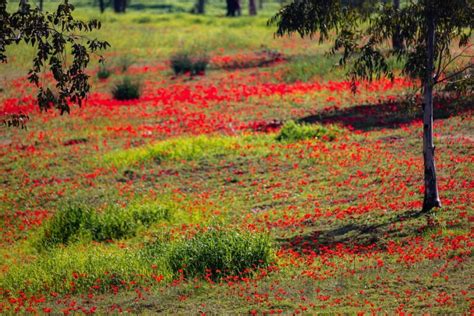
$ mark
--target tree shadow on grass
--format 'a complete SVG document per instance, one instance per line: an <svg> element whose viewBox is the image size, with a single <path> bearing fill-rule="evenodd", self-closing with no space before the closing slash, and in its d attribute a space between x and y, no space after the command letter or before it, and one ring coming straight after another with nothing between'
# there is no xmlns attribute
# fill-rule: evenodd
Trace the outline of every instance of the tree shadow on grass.
<svg viewBox="0 0 474 316"><path fill-rule="evenodd" d="M301 118L297 121L307 123L336 124L340 124L364 131L385 128L398 128L405 124L420 120L422 117L421 105L414 106L407 102L398 101L378 104L367 104L332 110L325 110L309 116ZM473 110L473 102L472 98L437 98L434 103L434 115L435 119L443 119L467 113Z"/></svg>
<svg viewBox="0 0 474 316"><path fill-rule="evenodd" d="M341 245L349 248L353 248L355 252L360 253L370 250L385 250L386 240L402 239L409 236L418 235L433 226L423 225L422 217L429 214L423 211L416 211L410 210L378 223L370 224L351 223L331 229L323 230L315 230L303 235L299 235L288 238L281 238L277 239L283 249L290 249L302 254L312 251L318 253L330 249L335 249ZM403 223L403 230L395 225ZM414 221L409 224L408 221Z"/></svg>

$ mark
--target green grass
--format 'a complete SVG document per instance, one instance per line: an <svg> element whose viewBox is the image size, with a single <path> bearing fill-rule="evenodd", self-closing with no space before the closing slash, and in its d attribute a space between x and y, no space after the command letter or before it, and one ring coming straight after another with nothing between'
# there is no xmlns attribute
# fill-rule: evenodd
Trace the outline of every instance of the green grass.
<svg viewBox="0 0 474 316"><path fill-rule="evenodd" d="M255 232L245 232L218 228L211 228L202 233L199 233L189 239L185 238L171 244L167 259L169 265L172 272L176 275L183 273L185 277L190 278L197 276L204 277L215 280L227 276L240 276L248 274L256 268L268 266L274 259L274 250L268 235Z"/></svg>
<svg viewBox="0 0 474 316"><path fill-rule="evenodd" d="M16 266L11 266L7 273L0 281L0 285L3 289L15 292L21 290L30 293L48 291L62 293L70 291L87 291L93 286L98 286L98 291L110 290L112 286L123 288L124 284L120 281L128 282L136 279L137 275L143 274L150 275L151 267L145 264L144 258L139 257L135 251L119 248L115 246L89 245L75 245L64 248L59 247L41 255L35 260L20 267Z"/></svg>
<svg viewBox="0 0 474 316"><path fill-rule="evenodd" d="M327 127L320 125L313 125L302 123L297 123L290 120L284 124L276 137L276 140L284 142L293 142L301 140L313 139L317 139L328 140L330 141L335 139L337 135L341 133L341 131L334 127Z"/></svg>
<svg viewBox="0 0 474 316"><path fill-rule="evenodd" d="M99 213L95 210L85 205L72 205L57 211L47 224L44 225L39 238L36 243L40 250L60 244L66 245L72 242L80 240L91 240L101 242L101 241L116 240L134 236L141 227L145 228L158 221L163 220L169 220L172 215L170 209L164 206L149 204L142 205L134 205L124 208L111 207Z"/></svg>
<svg viewBox="0 0 474 316"><path fill-rule="evenodd" d="M161 275L166 279L185 277L218 278L228 275L248 275L257 268L266 266L274 260L273 247L268 234L244 232L216 227L211 227L205 231L196 233L193 237L170 240L168 236L148 243L144 248L128 248L119 247L114 244L107 245L93 244L77 244L66 247L56 247L38 255L36 259L20 266L11 266L0 281L0 286L3 290L12 292L21 291L28 293L54 292L63 293L84 292L90 290L94 292L102 292L120 288L128 288L130 280L141 285L153 284L154 276Z"/></svg>
<svg viewBox="0 0 474 316"><path fill-rule="evenodd" d="M265 145L271 140L268 136L264 135L256 137L250 136L217 136L200 135L198 136L190 136L173 138L155 143L147 146L112 152L104 157L105 163L120 167L130 166L153 160L158 162L165 161L179 161L184 160L186 161L197 160L205 158L210 159L231 153L237 153L241 150L245 150L250 148L249 152L259 151L263 154L266 150Z"/></svg>
<svg viewBox="0 0 474 316"><path fill-rule="evenodd" d="M128 77L124 77L120 82L116 83L112 90L112 95L114 99L123 101L128 100L139 99L141 92L141 85L139 81L133 81Z"/></svg>

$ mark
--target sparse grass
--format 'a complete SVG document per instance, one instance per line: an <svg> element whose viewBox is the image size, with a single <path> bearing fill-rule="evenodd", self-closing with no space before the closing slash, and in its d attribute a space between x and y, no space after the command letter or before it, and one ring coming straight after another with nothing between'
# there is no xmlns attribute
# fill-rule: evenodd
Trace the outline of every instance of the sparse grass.
<svg viewBox="0 0 474 316"><path fill-rule="evenodd" d="M318 79L324 78L325 80L338 78L344 76L345 70L338 64L339 56L327 56L321 53L320 55L298 56L288 61L288 63L282 66L282 80L289 83L298 81L307 82L317 78Z"/></svg>

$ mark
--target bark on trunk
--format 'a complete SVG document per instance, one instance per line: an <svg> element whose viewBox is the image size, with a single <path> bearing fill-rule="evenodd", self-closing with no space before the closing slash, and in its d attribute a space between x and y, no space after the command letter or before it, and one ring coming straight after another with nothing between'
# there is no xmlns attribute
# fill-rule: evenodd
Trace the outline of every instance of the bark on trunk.
<svg viewBox="0 0 474 316"><path fill-rule="evenodd" d="M263 8L263 4L264 0L259 0L259 9L262 10Z"/></svg>
<svg viewBox="0 0 474 316"><path fill-rule="evenodd" d="M126 9L127 0L115 0L113 1L114 5L114 12L119 13L125 13Z"/></svg>
<svg viewBox="0 0 474 316"><path fill-rule="evenodd" d="M39 0L39 7L40 11L43 11L43 0Z"/></svg>
<svg viewBox="0 0 474 316"><path fill-rule="evenodd" d="M257 9L256 5L255 0L249 0L249 14L250 16L254 16L257 15Z"/></svg>
<svg viewBox="0 0 474 316"><path fill-rule="evenodd" d="M240 15L241 11L240 4L240 0L226 0L227 6L227 16L236 16Z"/></svg>
<svg viewBox="0 0 474 316"><path fill-rule="evenodd" d="M196 13L199 14L205 14L205 0L198 0L196 4Z"/></svg>
<svg viewBox="0 0 474 316"><path fill-rule="evenodd" d="M432 208L441 206L438 190L434 157L435 149L433 142L433 89L434 81L433 77L435 50L435 21L433 16L429 11L427 14L427 55L426 66L427 64L426 74L424 80L424 93L423 116L423 145L424 167L424 194L423 211L430 211Z"/></svg>
<svg viewBox="0 0 474 316"><path fill-rule="evenodd" d="M394 33L392 39L392 46L394 50L403 50L404 48L403 37L401 36L400 27L397 25L395 28ZM394 10L399 11L400 7L400 0L394 0L393 2L393 6Z"/></svg>
<svg viewBox="0 0 474 316"><path fill-rule="evenodd" d="M105 10L105 5L104 0L99 0L100 13L101 12L102 14Z"/></svg>

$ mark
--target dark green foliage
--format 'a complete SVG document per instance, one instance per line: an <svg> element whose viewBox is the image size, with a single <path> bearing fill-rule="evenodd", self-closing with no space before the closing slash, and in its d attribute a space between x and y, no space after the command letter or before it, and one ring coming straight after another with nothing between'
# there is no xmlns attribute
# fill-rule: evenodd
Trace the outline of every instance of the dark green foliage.
<svg viewBox="0 0 474 316"><path fill-rule="evenodd" d="M147 227L160 220L165 220L170 218L169 210L167 208L155 205L150 205L139 207L131 207L123 209L117 208L111 208L100 214L93 209L80 205L78 206L71 206L57 211L51 219L45 226L37 243L40 248L47 248L54 245L61 244L67 244L83 238L89 239L100 242L103 241L121 239L134 236L140 227Z"/></svg>
<svg viewBox="0 0 474 316"><path fill-rule="evenodd" d="M113 87L112 92L113 98L117 100L128 100L137 99L140 97L141 91L141 87L140 82L136 81L132 81L129 77L125 77L122 81L118 83Z"/></svg>
<svg viewBox="0 0 474 316"><path fill-rule="evenodd" d="M289 142L294 141L317 138L329 140L334 140L336 137L337 131L333 129L330 129L320 125L312 125L301 123L297 123L293 121L289 121L285 123L276 137L276 140Z"/></svg>
<svg viewBox="0 0 474 316"><path fill-rule="evenodd" d="M172 56L170 61L171 67L173 71L176 75L184 74L197 75L201 75L205 73L207 66L209 62L209 58L207 55L203 54L196 56L192 56L186 52L181 52Z"/></svg>
<svg viewBox="0 0 474 316"><path fill-rule="evenodd" d="M98 70L97 75L98 79L104 80L110 77L111 73L111 72L106 66L102 65L101 65Z"/></svg>
<svg viewBox="0 0 474 316"><path fill-rule="evenodd" d="M253 269L267 265L272 261L273 255L272 246L268 235L260 233L250 232L244 232L233 230L225 230L218 228L211 228L206 231L198 233L190 239L184 239L173 243L170 247L167 260L171 270L177 275L182 271L185 277L190 277L199 276L214 279L218 279L225 276L246 274Z"/></svg>
<svg viewBox="0 0 474 316"><path fill-rule="evenodd" d="M385 75L392 77L392 68L387 60L392 56L403 61L403 72L415 78L424 80L426 72L426 27L428 18L433 18L436 25L436 41L434 58L436 67L434 81L438 83L449 65L452 59L450 43L457 39L460 47L468 45L474 22L474 3L469 0L456 0L452 1L428 0L413 2L400 8L394 8L391 4L383 5L382 1L369 5L372 9L368 11L355 0L352 5L348 5L347 1L333 0L302 0L292 2L282 8L268 23L277 23L277 35L281 36L295 32L303 36L312 36L318 32L321 41L328 39L331 31L336 31L336 36L331 53L342 52L340 63L344 65L350 63L349 75L354 82L358 78L371 80L375 76ZM394 36L401 36L404 46L387 51L383 45ZM368 28L361 26L368 23Z"/></svg>
<svg viewBox="0 0 474 316"><path fill-rule="evenodd" d="M74 19L73 14L74 7L66 1L60 4L55 12L43 12L38 8L34 8L26 1L20 1L18 10L10 14L7 10L7 1L0 1L0 62L7 62L6 47L21 42L34 46L36 52L31 70L29 71L28 80L36 85L39 91L37 97L40 110L47 110L52 107L59 109L61 113L69 112L69 101L80 104L91 88L88 82L89 76L84 72L90 61L89 54L110 46L108 42L88 39L81 35L82 32L90 32L101 27L100 21L94 20L86 22ZM54 90L44 86L40 82L40 75L46 68L51 72L56 83ZM66 64L65 59L68 54L72 55L72 61Z"/></svg>

